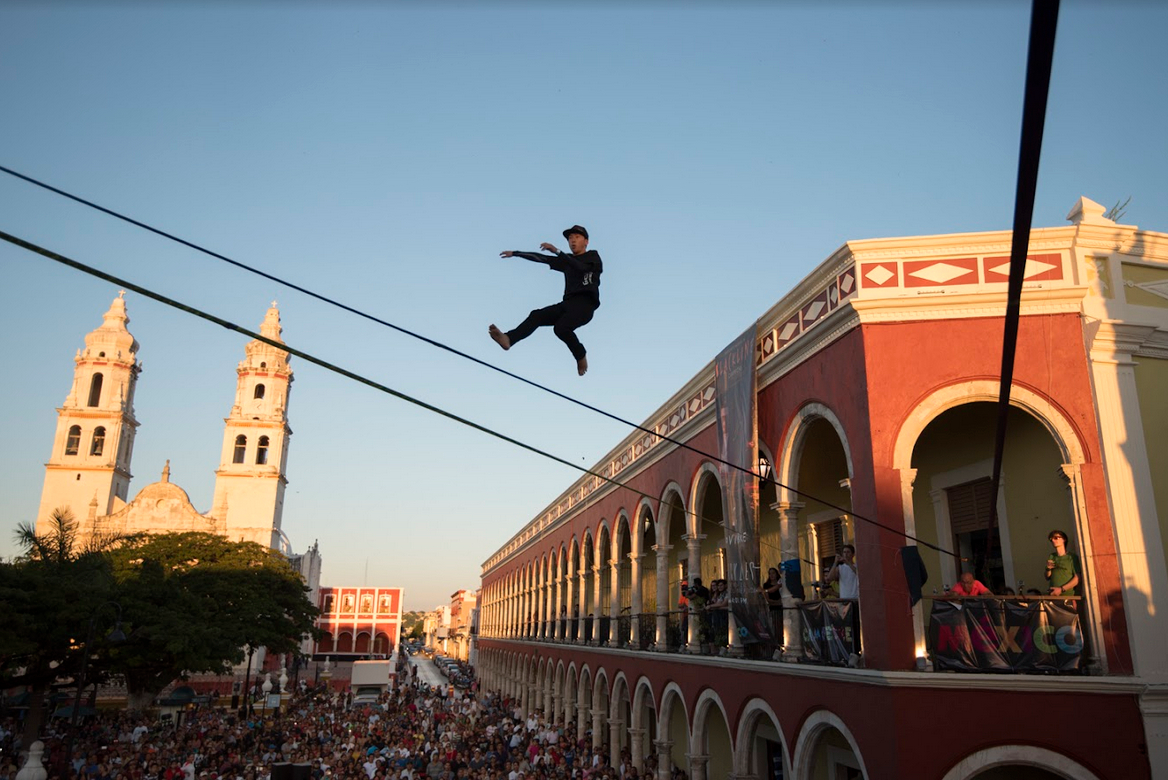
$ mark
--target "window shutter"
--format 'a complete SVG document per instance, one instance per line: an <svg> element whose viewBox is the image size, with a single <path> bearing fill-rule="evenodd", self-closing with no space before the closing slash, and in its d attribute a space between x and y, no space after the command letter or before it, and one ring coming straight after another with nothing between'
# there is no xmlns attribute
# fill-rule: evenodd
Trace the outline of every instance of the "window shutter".
<svg viewBox="0 0 1168 780"><path fill-rule="evenodd" d="M957 535L985 530L989 523L992 486L992 479L986 478L946 489L952 533Z"/></svg>

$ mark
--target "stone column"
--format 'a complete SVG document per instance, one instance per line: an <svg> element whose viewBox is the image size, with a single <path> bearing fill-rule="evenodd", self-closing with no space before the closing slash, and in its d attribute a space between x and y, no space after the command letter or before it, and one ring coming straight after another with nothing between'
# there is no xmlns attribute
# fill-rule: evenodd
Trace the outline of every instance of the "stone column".
<svg viewBox="0 0 1168 780"><path fill-rule="evenodd" d="M913 497L913 488L917 474L917 469L901 469L900 473L901 481L901 496L902 512L904 519L905 533L911 536L916 536L915 513ZM932 664L928 657L926 647L927 641L926 636L924 612L924 600L922 599L912 608L913 616L913 625L917 668L923 671L932 671ZM905 543L910 543L906 538Z"/></svg>
<svg viewBox="0 0 1168 780"><path fill-rule="evenodd" d="M593 591L594 619L592 622L592 638L589 644L594 645L598 645L599 629L599 618L604 614L600 602L600 584L601 568L599 563L595 563L592 568L593 578Z"/></svg>
<svg viewBox="0 0 1168 780"><path fill-rule="evenodd" d="M620 751L622 744L622 730L624 726L623 719L617 718L610 718L608 723L609 727L609 754L611 762L613 766L619 766L619 761Z"/></svg>
<svg viewBox="0 0 1168 780"><path fill-rule="evenodd" d="M701 576L700 543L706 536L702 534L693 535L687 534L682 537L687 543L688 556L687 567L687 581L692 586L694 579ZM701 654L700 639L698 632L696 616L691 609L689 617L686 641L686 651L695 654ZM704 586L708 587L704 582Z"/></svg>
<svg viewBox="0 0 1168 780"><path fill-rule="evenodd" d="M566 576L565 589L566 617L568 621L573 621L573 605L575 601L575 591L574 587L575 574L570 565ZM572 635L570 622L565 629L565 633L562 641L569 642Z"/></svg>
<svg viewBox="0 0 1168 780"><path fill-rule="evenodd" d="M564 606L563 595L563 582L564 576L558 566L557 567L554 585L554 598L552 610L553 614L553 620L551 636L553 640L560 641L562 632L560 616L562 607Z"/></svg>
<svg viewBox="0 0 1168 780"><path fill-rule="evenodd" d="M577 703L576 710L577 714L576 721L577 734L576 737L577 741L585 738L587 729L586 727L587 719L590 713L590 709L588 705L583 703Z"/></svg>
<svg viewBox="0 0 1168 780"><path fill-rule="evenodd" d="M701 754L692 754L688 756L690 767L690 780L706 780L706 770L709 759L709 755Z"/></svg>
<svg viewBox="0 0 1168 780"><path fill-rule="evenodd" d="M549 722L554 725L559 725L562 721L562 717L561 710L563 702L563 697L562 693L553 693L552 699L553 701L553 705L551 715Z"/></svg>
<svg viewBox="0 0 1168 780"><path fill-rule="evenodd" d="M782 661L799 661L802 657L802 627L801 618L798 607L803 601L794 597L784 584L782 591L784 646ZM804 505L798 502L778 502L771 507L780 515L780 541L782 561L799 560L798 514Z"/></svg>
<svg viewBox="0 0 1168 780"><path fill-rule="evenodd" d="M1080 574L1080 581L1079 591L1084 597L1081 603L1085 611L1086 625L1082 627L1089 638L1091 656L1085 661L1091 673L1106 674L1107 670L1106 654L1100 654L1104 640L1098 601L1089 595L1096 592L1093 543L1089 532L1079 533L1080 559L1084 570ZM1067 480L1077 528L1088 529L1088 518L1080 464L1062 464L1060 468L1062 475Z"/></svg>
<svg viewBox="0 0 1168 780"><path fill-rule="evenodd" d="M1136 385L1134 352L1155 333L1155 328L1104 322L1098 328L1091 345L1090 358L1107 484L1113 513L1114 539L1121 570L1123 598L1135 671L1146 683L1168 684L1168 622L1162 618L1168 607L1168 577L1156 504L1140 403ZM1163 754L1153 749L1148 756L1155 767L1157 755L1163 756L1168 766L1168 744ZM1080 537L1088 535L1090 524L1082 524Z"/></svg>
<svg viewBox="0 0 1168 780"><path fill-rule="evenodd" d="M658 764L657 771L657 780L671 780L672 768L672 763L671 750L674 742L667 740L655 740L654 745L657 751Z"/></svg>
<svg viewBox="0 0 1168 780"><path fill-rule="evenodd" d="M657 598L656 639L654 649L660 652L666 652L668 644L668 612L674 607L669 602L668 579L669 553L672 549L672 545L654 545L656 556L656 580Z"/></svg>
<svg viewBox="0 0 1168 780"><path fill-rule="evenodd" d="M630 743L630 750L632 763L639 773L643 771L644 767L644 738L646 731L644 728L630 728L628 731Z"/></svg>
<svg viewBox="0 0 1168 780"><path fill-rule="evenodd" d="M592 712L592 746L594 750L603 747L602 742L602 730L604 714L600 708L595 708Z"/></svg>
<svg viewBox="0 0 1168 780"><path fill-rule="evenodd" d="M609 566L610 589L608 608L609 622L609 631L606 646L617 646L618 644L615 639L617 631L617 624L620 615L619 594L619 570L620 566L619 559L610 559Z"/></svg>
<svg viewBox="0 0 1168 780"><path fill-rule="evenodd" d="M630 646L640 648L640 623L643 601L641 591L641 561L644 556L644 552L636 554L629 553L630 565L631 593Z"/></svg>
<svg viewBox="0 0 1168 780"><path fill-rule="evenodd" d="M587 615L586 607L587 591L587 570L582 567L581 571L578 575L579 579L579 586L578 601L579 613L576 620L577 624L576 642L580 644L584 643L584 622Z"/></svg>

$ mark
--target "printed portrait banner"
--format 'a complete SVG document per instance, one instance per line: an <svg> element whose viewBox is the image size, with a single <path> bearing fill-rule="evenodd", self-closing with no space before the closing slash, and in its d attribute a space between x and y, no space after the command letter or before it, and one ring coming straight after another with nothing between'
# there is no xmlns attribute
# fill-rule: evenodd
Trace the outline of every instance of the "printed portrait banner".
<svg viewBox="0 0 1168 780"><path fill-rule="evenodd" d="M936 669L958 671L1039 672L1063 672L1079 670L1084 644L1075 601L1041 600L1023 601L983 598L951 601L934 599L929 626L929 650Z"/></svg>
<svg viewBox="0 0 1168 780"><path fill-rule="evenodd" d="M798 607L802 618L803 656L807 662L836 665L848 665L851 654L859 652L858 602L850 600L805 601Z"/></svg>
<svg viewBox="0 0 1168 780"><path fill-rule="evenodd" d="M756 524L758 500L757 479L727 463L742 467L749 472L756 472L758 464L756 403L757 381L755 360L756 332L753 325L718 355L715 361L716 431L718 441L719 473L723 494L729 608L735 618L740 639L745 644L761 643L771 649L777 646L769 608L762 595Z"/></svg>

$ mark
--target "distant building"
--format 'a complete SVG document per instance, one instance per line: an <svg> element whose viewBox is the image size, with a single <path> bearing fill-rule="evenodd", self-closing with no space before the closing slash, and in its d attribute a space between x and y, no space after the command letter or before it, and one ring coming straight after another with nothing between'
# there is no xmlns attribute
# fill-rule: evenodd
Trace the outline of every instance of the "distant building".
<svg viewBox="0 0 1168 780"><path fill-rule="evenodd" d="M449 605L440 605L423 617L423 637L424 645L436 649L444 654L448 653L448 638L451 619L451 613Z"/></svg>
<svg viewBox="0 0 1168 780"><path fill-rule="evenodd" d="M449 610L450 620L447 647L449 655L460 660L468 660L472 635L473 618L477 602L477 591L462 589L452 594Z"/></svg>
<svg viewBox="0 0 1168 780"><path fill-rule="evenodd" d="M326 655L335 659L347 656L390 655L398 645L401 634L403 589L399 587L326 587L320 589L318 605L322 612L316 626L325 633L314 649L314 655Z"/></svg>

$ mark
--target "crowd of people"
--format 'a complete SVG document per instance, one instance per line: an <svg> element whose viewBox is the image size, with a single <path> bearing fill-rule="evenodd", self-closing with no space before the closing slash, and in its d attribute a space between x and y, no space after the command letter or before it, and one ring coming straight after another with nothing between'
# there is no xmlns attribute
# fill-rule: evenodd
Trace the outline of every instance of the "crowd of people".
<svg viewBox="0 0 1168 780"><path fill-rule="evenodd" d="M399 682L374 705L353 706L347 693L320 686L298 691L278 718L240 717L235 712L209 707L193 711L177 725L160 724L156 715L104 711L84 721L70 757L65 756L70 734L67 720L50 724L42 735L48 778L73 780L271 780L274 767L282 763L308 765L311 778L345 780L633 780L656 777L655 757L648 756L639 772L628 750L611 757L604 748L592 748L591 731L578 740L575 723L552 725L539 711L526 716L511 699L425 685L410 664ZM0 780L15 780L21 748L19 723L10 718L0 722ZM681 780L685 774L674 768L672 776Z"/></svg>

